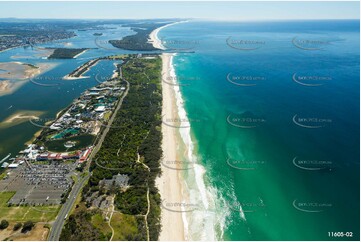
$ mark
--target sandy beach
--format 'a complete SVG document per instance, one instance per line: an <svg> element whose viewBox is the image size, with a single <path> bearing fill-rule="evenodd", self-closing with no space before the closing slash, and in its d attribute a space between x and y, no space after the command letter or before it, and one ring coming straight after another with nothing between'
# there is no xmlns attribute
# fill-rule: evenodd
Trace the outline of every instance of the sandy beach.
<svg viewBox="0 0 361 242"><path fill-rule="evenodd" d="M158 35L159 31L165 28L176 24L188 22L189 21L178 21L180 22L171 23L158 28L154 30L150 33L148 42L152 44L153 46L154 47L158 49L164 50L166 49L163 45L161 40L158 37Z"/></svg>
<svg viewBox="0 0 361 242"><path fill-rule="evenodd" d="M160 192L161 198L163 201L182 202L182 190L180 173L181 171L176 169L172 169L162 166L162 176L156 180L157 186ZM162 215L161 219L162 229L158 240L165 241L184 240L184 226L181 212L172 212L163 208L162 209ZM162 129L163 139L162 143L163 157L163 165L167 161L173 161L177 160L177 135L178 129L166 125L162 122ZM162 83L162 91L163 101L162 116L166 115L177 119L178 115L175 97L175 92L173 86ZM169 75L171 70L170 61L172 57L172 54L163 53L162 56L162 73L167 73L164 75Z"/></svg>
<svg viewBox="0 0 361 242"><path fill-rule="evenodd" d="M89 76L85 76L75 77L67 75L65 76L61 79L66 80L73 80L86 79L91 77Z"/></svg>
<svg viewBox="0 0 361 242"><path fill-rule="evenodd" d="M159 48L157 49L165 50L165 48L162 44L161 40L158 37L158 32L163 28L169 25L165 25L165 26L158 28L154 30L150 33L148 42L152 44L154 48Z"/></svg>
<svg viewBox="0 0 361 242"><path fill-rule="evenodd" d="M162 165L162 175L156 179L156 183L160 193L163 202L182 202L182 183L181 170L172 168ZM162 211L161 218L162 230L159 236L159 241L180 241L185 240L184 227L182 212L172 212L161 206ZM162 132L163 138L162 143L163 157L162 164L166 164L169 161L176 161L179 155L177 154L178 146L179 130L162 123ZM170 118L177 119L178 117L178 111L176 101L175 88L171 85L169 85L162 81L162 95L163 101L162 112L162 116L166 116ZM163 78L171 78L172 63L171 61L174 55L170 53L164 53L161 55L162 61L162 68ZM178 22L169 24L156 29L150 34L150 43L152 43L155 48L165 50L165 48L162 44L161 40L157 36L160 30L171 25L177 24L181 22ZM181 168L177 164L175 168Z"/></svg>
<svg viewBox="0 0 361 242"><path fill-rule="evenodd" d="M75 59L86 52L87 52L88 49L85 50L78 54L73 57L73 59Z"/></svg>

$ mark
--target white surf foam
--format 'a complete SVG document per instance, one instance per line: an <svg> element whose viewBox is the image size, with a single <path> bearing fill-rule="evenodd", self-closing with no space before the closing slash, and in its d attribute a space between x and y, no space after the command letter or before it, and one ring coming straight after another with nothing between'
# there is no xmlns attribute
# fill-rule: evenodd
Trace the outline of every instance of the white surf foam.
<svg viewBox="0 0 361 242"><path fill-rule="evenodd" d="M174 88L178 113L178 118L181 120L180 127L188 127L186 128L180 128L179 131L182 140L186 146L185 156L188 161L194 163L194 169L186 171L189 172L187 178L184 182L187 189L182 191L187 194L182 197L186 197L190 200L185 203L196 204L201 208L187 213L182 213L182 217L185 228L184 227L185 238L188 240L204 240L211 241L222 240L225 224L225 219L228 214L226 206L224 206L224 200L220 194L215 188L205 184L204 180L206 171L204 167L197 162L197 157L194 153L194 144L192 140L190 124L187 114L184 107L184 101L181 94L180 86L175 85ZM170 65L171 67L170 74L176 81L176 75L173 61L175 54L170 59ZM224 209L216 209L221 205Z"/></svg>

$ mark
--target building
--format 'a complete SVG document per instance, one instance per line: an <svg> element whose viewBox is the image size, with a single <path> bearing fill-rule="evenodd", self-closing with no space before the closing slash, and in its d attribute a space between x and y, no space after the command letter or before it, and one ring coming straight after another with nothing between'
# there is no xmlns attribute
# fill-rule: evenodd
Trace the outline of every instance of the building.
<svg viewBox="0 0 361 242"><path fill-rule="evenodd" d="M105 110L105 106L101 105L103 106L99 106L94 109L95 112L104 112Z"/></svg>
<svg viewBox="0 0 361 242"><path fill-rule="evenodd" d="M119 174L113 176L112 179L102 179L104 180L100 181L100 185L103 185L105 189L109 189L112 185L116 186L118 188L123 188L127 187L129 182L129 178L128 175L121 174L117 173Z"/></svg>
<svg viewBox="0 0 361 242"><path fill-rule="evenodd" d="M81 155L79 161L81 163L85 161L86 161L86 160L90 154L91 152L91 148L89 148L85 150Z"/></svg>

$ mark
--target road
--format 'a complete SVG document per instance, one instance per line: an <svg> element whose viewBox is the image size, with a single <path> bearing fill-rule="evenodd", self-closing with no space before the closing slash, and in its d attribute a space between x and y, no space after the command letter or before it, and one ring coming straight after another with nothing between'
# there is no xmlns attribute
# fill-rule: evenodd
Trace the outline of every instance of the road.
<svg viewBox="0 0 361 242"><path fill-rule="evenodd" d="M77 181L74 185L70 193L69 192L69 197L66 202L65 202L61 208L55 221L52 226L48 239L50 241L59 241L60 235L65 221L65 217L68 213L67 219L68 217L70 212L76 200L76 198L80 192L82 188L87 181L89 177L89 174Z"/></svg>
<svg viewBox="0 0 361 242"><path fill-rule="evenodd" d="M67 200L63 205L56 219L51 228L48 238L49 241L59 241L60 235L63 227L66 220L70 214L71 210L75 203L76 199L85 183L89 179L90 175L89 173L80 180L75 183L70 193L70 197ZM117 113L120 108L125 97L127 96L130 86L129 82L123 79L127 83L127 87L123 96L119 101L117 106L106 127L102 133L94 148L93 148L86 165L84 171L88 172L92 160L100 148L106 136ZM68 214L67 218L64 217Z"/></svg>
<svg viewBox="0 0 361 242"><path fill-rule="evenodd" d="M103 130L102 134L97 142L97 143L93 149L91 154L89 157L89 161L90 161L92 161L93 158L100 148L108 132L112 127L111 127L117 113L120 108L125 97L127 96L130 86L129 82L123 79L127 84L127 87L124 94L121 99L120 99L116 108L107 125L103 125L105 126L104 132ZM90 162L87 162L89 163L86 165L90 165Z"/></svg>

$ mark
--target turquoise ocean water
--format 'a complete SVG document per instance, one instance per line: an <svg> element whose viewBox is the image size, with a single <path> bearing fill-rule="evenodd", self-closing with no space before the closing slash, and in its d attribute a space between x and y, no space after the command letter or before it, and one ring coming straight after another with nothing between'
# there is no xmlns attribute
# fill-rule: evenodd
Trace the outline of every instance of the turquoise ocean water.
<svg viewBox="0 0 361 242"><path fill-rule="evenodd" d="M175 56L173 62L188 118L191 126L191 135L194 146L194 168L183 171L190 202L198 204L198 208L183 215L187 222L186 232L189 239L259 240L359 240L359 113L360 84L359 67L359 21L303 21L281 22L201 22L193 21L164 28L158 35L167 48L195 53L180 53ZM342 238L329 237L329 232L345 232Z"/></svg>

